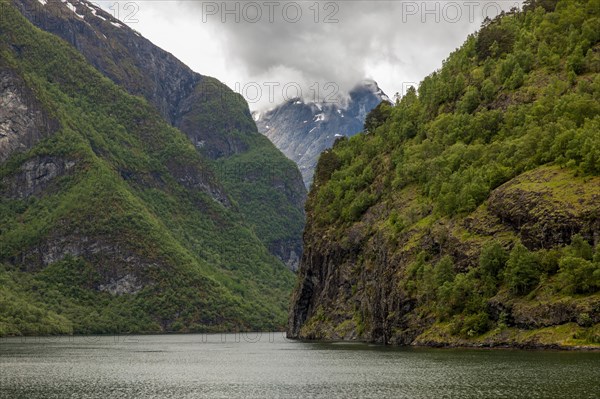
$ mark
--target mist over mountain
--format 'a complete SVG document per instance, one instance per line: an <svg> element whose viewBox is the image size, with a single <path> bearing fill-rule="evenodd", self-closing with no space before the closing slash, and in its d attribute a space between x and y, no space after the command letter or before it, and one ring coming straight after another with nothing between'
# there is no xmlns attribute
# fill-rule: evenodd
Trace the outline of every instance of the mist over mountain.
<svg viewBox="0 0 600 399"><path fill-rule="evenodd" d="M371 80L364 80L350 91L347 97L342 97L330 102L311 102L297 97L264 112L254 111L253 116L260 132L268 137L285 155L299 166L305 184L307 188L311 185L315 167L321 153L332 146L336 139L344 137L350 137L362 131L367 114L382 101L390 101L387 95L378 87L377 83Z"/></svg>
<svg viewBox="0 0 600 399"><path fill-rule="evenodd" d="M347 93L364 77L375 79L385 92L391 95L419 82L429 71L439 68L445 55L460 45L467 35L476 31L486 17L494 18L499 12L521 4L521 0L502 1L486 0L475 2L419 2L386 0L373 2L369 0L330 2L298 2L287 0L275 2L226 2L162 1L137 2L139 9L130 25L161 46L168 49L194 69L207 72L234 88L239 84L241 93L246 94L243 86L259 84L264 94L256 99L254 90L248 90L246 98L252 110L264 111L296 95L286 96L282 89L287 84L299 84L306 100L314 101L310 86L335 83L341 92ZM279 83L274 100L268 99L266 85L274 82ZM105 2L107 9L114 6L112 2ZM320 91L320 101L327 93Z"/></svg>

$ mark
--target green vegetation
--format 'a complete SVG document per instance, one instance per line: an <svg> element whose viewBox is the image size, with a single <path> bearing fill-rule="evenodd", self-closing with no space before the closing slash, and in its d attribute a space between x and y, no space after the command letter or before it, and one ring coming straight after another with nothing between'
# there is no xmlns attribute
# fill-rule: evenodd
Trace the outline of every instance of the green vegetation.
<svg viewBox="0 0 600 399"><path fill-rule="evenodd" d="M339 163L329 183L315 192L314 209L320 223L350 223L358 220L365 210L385 193L415 184L419 185L423 194L434 202L438 214L444 216L462 215L475 210L494 188L523 172L551 162L576 169L583 174L600 174L600 65L598 0L577 2L559 2L556 13L546 13L542 7L523 13L509 14L487 23L477 35L470 36L465 44L445 61L442 69L425 78L418 90L410 90L394 108L378 107L367 119L370 133L339 141L334 151ZM574 54L584 55L577 67L568 61ZM489 48L506 41L499 51L489 53ZM375 182L377 176L383 176L384 191Z"/></svg>
<svg viewBox="0 0 600 399"><path fill-rule="evenodd" d="M512 250L509 258L506 264L506 269L504 272L505 282L512 293L522 295L530 291L539 281L539 268L537 259L529 250L519 243Z"/></svg>
<svg viewBox="0 0 600 399"><path fill-rule="evenodd" d="M592 248L581 236L575 235L571 245L555 250L553 262L557 262L561 267L553 272L544 271L541 266L551 253L547 250L530 251L519 242L511 249L509 257L503 248L494 242L487 244L483 249L479 258L479 265L472 267L465 273L455 273L451 258L443 257L434 268L425 260L426 254L422 252L416 263L409 266L405 287L425 308L437 303L432 311L440 322L451 321L452 331L464 337L479 335L487 331L492 327L489 303L492 298L514 295L517 300L535 290L546 291L559 298L564 298L574 294L589 294L600 292L599 278L600 274L599 249L594 252L596 261L592 261ZM591 327L591 319L587 313L579 322L583 327ZM497 325L506 327L506 314L497 319ZM587 248L587 252L581 253L578 249L583 244ZM498 279L504 283L498 284Z"/></svg>
<svg viewBox="0 0 600 399"><path fill-rule="evenodd" d="M600 1L596 0L527 1L523 12L514 10L486 23L416 89L411 89L394 107L380 106L368 118L364 133L339 142L321 157L307 207L309 247L319 248L313 259L337 258L336 277L348 275L359 281L352 291L370 305L348 309L342 303L351 302L341 290L325 307L325 316L336 322L352 318L369 322L374 328L361 337L397 342L553 342L547 335L509 333L507 329L560 331L556 342L597 343L600 254L597 248L600 183L600 41ZM324 322L317 324L309 313L302 334L319 336L333 329ZM369 289L374 283L380 288L376 295ZM572 340L565 340L565 331L570 331ZM346 281L327 284L343 287Z"/></svg>
<svg viewBox="0 0 600 399"><path fill-rule="evenodd" d="M249 150L216 161L216 173L226 190L239 205L239 209L246 221L254 230L259 239L268 246L280 242L295 242L301 237L304 224L304 215L302 209L302 203L305 196L301 176L295 164L280 153L264 135L239 136L248 146ZM274 187L282 187L285 189L274 189ZM300 184L290 184L295 182Z"/></svg>
<svg viewBox="0 0 600 399"><path fill-rule="evenodd" d="M2 17L0 21L0 67L15 70L59 125L59 131L26 152L16 155L0 166L0 191L4 192L27 161L37 162L44 157L74 163L71 170L51 180L40 194L27 197L4 195L0 201L0 280L0 334L34 334L163 331L210 331L276 329L284 325L293 276L267 249L235 206L230 206L210 163L199 155L186 136L170 126L142 99L127 94L88 64L74 49L58 38L34 28L9 4L2 0Z"/></svg>

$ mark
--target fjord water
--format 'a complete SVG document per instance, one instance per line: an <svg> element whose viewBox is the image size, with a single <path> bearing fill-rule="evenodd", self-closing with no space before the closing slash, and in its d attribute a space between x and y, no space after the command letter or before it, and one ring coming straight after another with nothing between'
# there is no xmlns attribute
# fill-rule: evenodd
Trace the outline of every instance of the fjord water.
<svg viewBox="0 0 600 399"><path fill-rule="evenodd" d="M600 353L540 351L442 349L407 349L348 343L306 343L286 340L280 332L259 334L122 336L35 338L6 338L0 340L0 398L22 399L55 398L349 398L357 397L385 398L600 398Z"/></svg>

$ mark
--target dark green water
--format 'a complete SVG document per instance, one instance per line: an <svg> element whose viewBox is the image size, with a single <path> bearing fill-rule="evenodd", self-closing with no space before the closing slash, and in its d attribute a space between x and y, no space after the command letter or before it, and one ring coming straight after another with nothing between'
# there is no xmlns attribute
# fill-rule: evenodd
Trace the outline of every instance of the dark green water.
<svg viewBox="0 0 600 399"><path fill-rule="evenodd" d="M0 339L0 398L21 399L54 398L315 398L554 398L600 398L600 353L491 350L394 349L362 344L344 344L304 343L285 340L280 333L263 335L190 335Z"/></svg>

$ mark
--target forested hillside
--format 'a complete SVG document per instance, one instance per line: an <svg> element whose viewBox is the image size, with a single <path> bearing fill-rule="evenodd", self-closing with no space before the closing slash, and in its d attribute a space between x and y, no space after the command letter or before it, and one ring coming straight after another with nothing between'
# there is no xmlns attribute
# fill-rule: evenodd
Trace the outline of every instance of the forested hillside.
<svg viewBox="0 0 600 399"><path fill-rule="evenodd" d="M304 224L304 203L307 195L298 168L259 133L244 98L216 79L196 73L171 54L158 47L94 3L83 0L12 0L24 16L36 26L63 39L74 47L100 72L131 94L141 96L157 109L166 121L186 134L199 152L208 159L233 202L257 235L272 253L293 269L297 268L301 251L301 237Z"/></svg>
<svg viewBox="0 0 600 399"><path fill-rule="evenodd" d="M276 329L284 325L289 293L293 283L292 273L269 252L218 179L213 162L198 152L187 136L167 123L159 112L143 98L130 95L89 64L70 44L31 25L10 2L0 0L0 255L0 334L109 333L177 331L219 331Z"/></svg>
<svg viewBox="0 0 600 399"><path fill-rule="evenodd" d="M383 103L366 118L365 133L341 141L320 157L307 207L308 225L305 234L305 248L288 331L291 337L365 340L400 344L521 345L599 345L600 341L600 33L600 0L529 0L522 11L514 11L487 22L415 89L393 106Z"/></svg>

